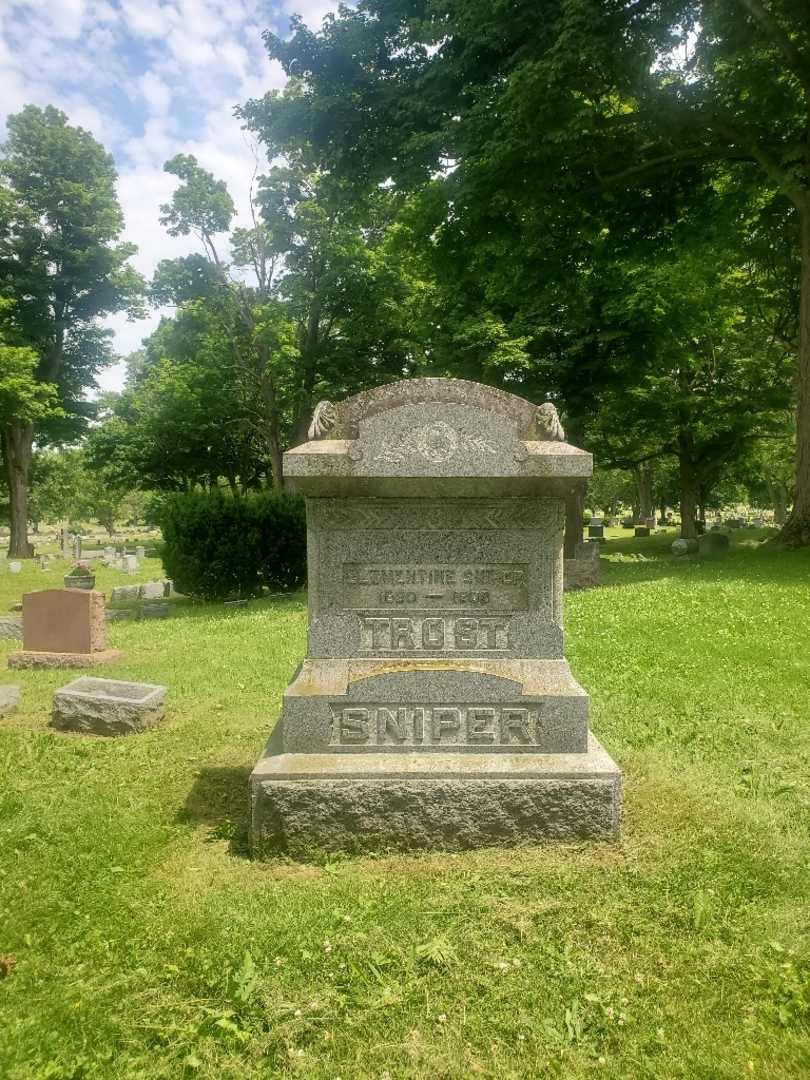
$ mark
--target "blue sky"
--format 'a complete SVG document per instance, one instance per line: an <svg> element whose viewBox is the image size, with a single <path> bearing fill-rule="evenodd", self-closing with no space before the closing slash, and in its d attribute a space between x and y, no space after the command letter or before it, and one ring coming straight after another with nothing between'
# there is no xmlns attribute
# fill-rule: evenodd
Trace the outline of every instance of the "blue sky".
<svg viewBox="0 0 810 1080"><path fill-rule="evenodd" d="M140 271L149 276L159 259L193 250L193 239L168 237L158 222L159 206L168 199L175 180L162 171L163 161L179 152L195 154L202 164L226 181L240 211L245 214L250 182L258 163L259 172L267 162L232 115L233 106L285 83L280 66L268 61L260 35L265 28L286 34L290 15L297 12L315 29L325 14L337 8L337 0L79 0L0 0L0 124L4 131L5 117L28 103L57 105L73 122L91 131L114 155L119 173L119 195L127 221L126 237L140 249L134 261ZM138 347L141 337L157 325L158 312L140 323L129 323L119 316L108 321L116 336L116 348L122 355ZM124 375L121 364L101 376L104 388L119 389Z"/></svg>

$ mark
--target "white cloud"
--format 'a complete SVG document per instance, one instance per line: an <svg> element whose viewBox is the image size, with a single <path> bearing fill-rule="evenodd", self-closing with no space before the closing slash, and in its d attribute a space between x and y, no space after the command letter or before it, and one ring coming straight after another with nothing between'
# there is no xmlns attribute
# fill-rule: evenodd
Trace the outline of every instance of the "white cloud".
<svg viewBox="0 0 810 1080"><path fill-rule="evenodd" d="M269 60L260 36L265 27L283 28L291 12L300 12L309 26L317 30L325 13L337 10L337 0L273 0L262 10L254 0L0 0L0 123L27 103L55 104L66 112L71 122L89 129L115 156L120 176L118 190L126 221L125 238L139 246L133 265L148 278L160 260L196 250L194 237L169 238L159 221L160 204L168 201L177 179L163 172L163 162L178 152L194 154L204 167L226 182L245 224L249 190L255 174L268 167L263 154L233 115L235 105L284 85L285 77L279 62ZM123 355L138 347L141 339L155 328L161 313L154 312L137 324L117 315L106 322L115 331L117 351ZM102 374L102 386L116 390L123 382L123 365Z"/></svg>
<svg viewBox="0 0 810 1080"><path fill-rule="evenodd" d="M179 15L176 9L170 4L162 4L154 0L121 0L122 13L128 27L136 36L148 38L160 38L164 36L168 27L175 24L179 21Z"/></svg>
<svg viewBox="0 0 810 1080"><path fill-rule="evenodd" d="M332 3L328 0L282 0L281 9L286 15L299 15L310 28L316 30L320 29L324 17L328 14L337 10L337 3Z"/></svg>
<svg viewBox="0 0 810 1080"><path fill-rule="evenodd" d="M39 22L47 23L49 36L61 39L74 40L80 36L87 9L86 0L58 0L57 4L49 0L28 0L27 4L12 4L12 8L16 7L24 9L28 7Z"/></svg>
<svg viewBox="0 0 810 1080"><path fill-rule="evenodd" d="M166 82L152 71L147 71L138 79L137 87L152 113L163 114L167 113L171 98L171 91Z"/></svg>

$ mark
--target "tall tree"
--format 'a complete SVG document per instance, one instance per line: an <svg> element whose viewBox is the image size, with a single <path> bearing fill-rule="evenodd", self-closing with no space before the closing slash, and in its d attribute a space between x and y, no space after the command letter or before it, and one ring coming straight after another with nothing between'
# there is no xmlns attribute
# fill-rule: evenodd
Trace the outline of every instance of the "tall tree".
<svg viewBox="0 0 810 1080"><path fill-rule="evenodd" d="M112 158L88 132L69 125L65 114L52 107L28 106L8 119L8 136L0 158L0 295L16 301L2 322L3 334L10 345L30 348L36 356L35 381L58 388L63 416L76 430L87 414L83 391L95 385L95 373L112 359L109 334L97 327L99 317L125 309L135 313L142 282L127 262L136 248L118 241L124 224L115 189L116 174ZM2 446L9 484L11 527L9 554L21 557L29 556L27 499L30 482L33 444L43 418L20 412L3 423Z"/></svg>
<svg viewBox="0 0 810 1080"><path fill-rule="evenodd" d="M582 321L567 297L581 294L575 283L591 270L604 228L624 250L652 250L683 203L718 184L760 204L757 225L773 249L789 234L800 286L792 318L779 320L797 350L796 500L782 536L785 543L810 543L810 7L802 0L466 0L365 0L314 34L298 21L289 40L266 34L268 49L292 77L286 91L248 104L243 111L273 153L301 142L326 154L333 169L363 185L391 180L400 186L440 188L445 208L433 235L471 275L480 274L490 305L509 297L530 316L539 327L573 315L573 340L583 341ZM563 350L559 374L576 420L586 418L612 370L593 328L587 334L595 348ZM751 225L740 218L741 239Z"/></svg>
<svg viewBox="0 0 810 1080"><path fill-rule="evenodd" d="M408 343L403 336L403 307L410 288L383 238L389 218L385 192L363 201L362 213L350 190L298 159L274 166L260 180L250 206L251 227L230 229L235 210L225 187L191 157L174 158L164 167L182 179L161 217L173 232L196 233L205 254L161 263L152 288L157 301L179 304L178 317L195 303L216 312L220 329L229 342L230 383L241 400L241 414L270 463L272 484L283 488L283 449L291 442L303 442L316 399L335 393L345 395L373 380L380 381L404 370L408 363ZM222 234L230 250L225 254Z"/></svg>

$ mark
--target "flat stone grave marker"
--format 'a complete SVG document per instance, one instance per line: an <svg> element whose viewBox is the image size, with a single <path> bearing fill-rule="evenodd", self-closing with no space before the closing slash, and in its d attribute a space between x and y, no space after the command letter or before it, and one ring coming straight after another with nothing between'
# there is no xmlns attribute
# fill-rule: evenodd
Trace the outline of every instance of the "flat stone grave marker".
<svg viewBox="0 0 810 1080"><path fill-rule="evenodd" d="M0 687L0 716L9 714L15 711L19 703L22 688L18 685L4 685Z"/></svg>
<svg viewBox="0 0 810 1080"><path fill-rule="evenodd" d="M0 639L22 639L22 618L17 615L0 615Z"/></svg>
<svg viewBox="0 0 810 1080"><path fill-rule="evenodd" d="M284 850L305 857L313 852L425 848L452 849L588 838L615 838L618 828L621 772L588 730L588 696L573 678L563 653L562 619L564 496L591 474L591 456L567 443L552 405L539 406L480 384L448 379L417 379L378 388L316 410L309 442L285 454L285 476L307 498L309 617L307 656L284 696L281 718L250 779L253 852Z"/></svg>
<svg viewBox="0 0 810 1080"><path fill-rule="evenodd" d="M49 589L24 594L22 604L23 626L23 650L9 655L8 666L12 668L39 667L83 667L110 662L120 658L120 651L105 648L104 594L96 590L73 589Z"/></svg>
<svg viewBox="0 0 810 1080"><path fill-rule="evenodd" d="M170 605L166 603L152 603L142 605L139 611L140 619L164 619L169 617L170 611Z"/></svg>
<svg viewBox="0 0 810 1080"><path fill-rule="evenodd" d="M162 720L165 712L166 687L155 684L137 683L82 676L54 693L51 726L59 730L110 736L132 734L146 730Z"/></svg>

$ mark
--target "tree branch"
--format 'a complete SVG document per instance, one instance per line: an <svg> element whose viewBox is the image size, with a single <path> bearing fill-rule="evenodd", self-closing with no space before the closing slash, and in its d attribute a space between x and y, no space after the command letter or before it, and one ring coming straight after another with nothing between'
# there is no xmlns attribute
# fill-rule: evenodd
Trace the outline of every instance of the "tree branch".
<svg viewBox="0 0 810 1080"><path fill-rule="evenodd" d="M749 140L744 133L716 113L707 113L706 117L707 123L711 126L729 142L745 148L767 174L788 196L797 208L801 208L804 195L802 189L789 181L790 175L764 147L754 140Z"/></svg>
<svg viewBox="0 0 810 1080"><path fill-rule="evenodd" d="M646 160L603 179L602 183L606 186L620 183L631 177L648 171L652 171L660 166L683 160L711 160L720 157L729 160L736 160L754 162L757 158L750 152L736 151L719 147L694 147L686 149L675 151L652 158Z"/></svg>
<svg viewBox="0 0 810 1080"><path fill-rule="evenodd" d="M810 67L805 58L773 15L760 0L737 0L746 9L756 23L765 31L784 57L789 67L799 80L806 94L810 100Z"/></svg>

